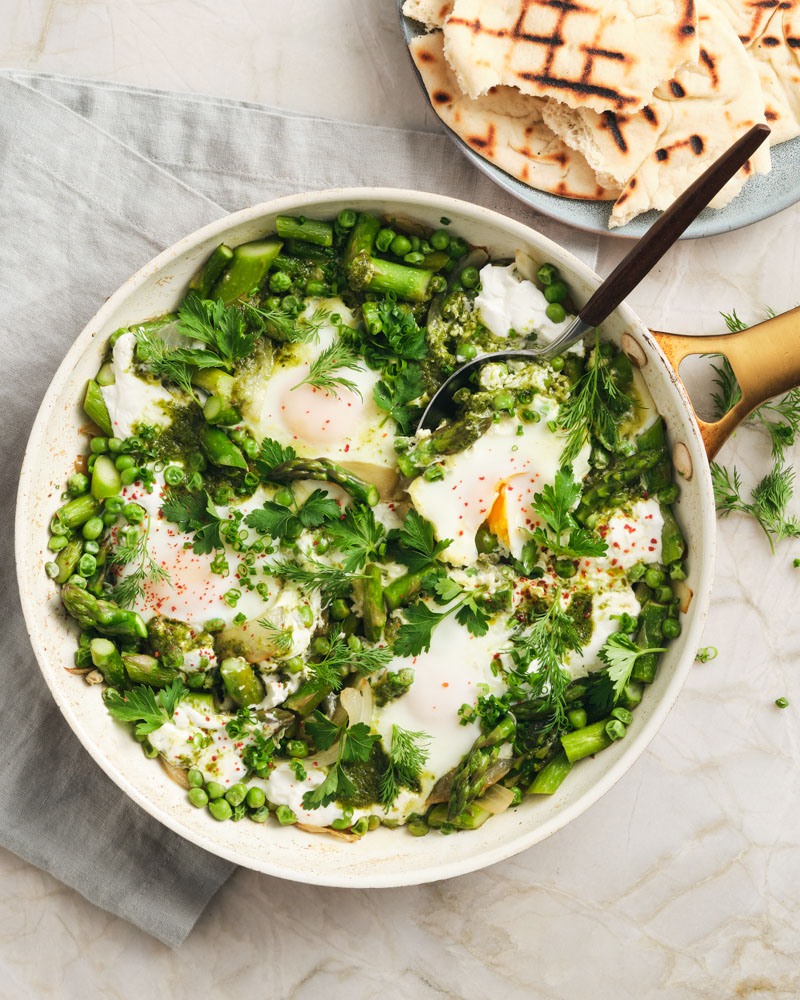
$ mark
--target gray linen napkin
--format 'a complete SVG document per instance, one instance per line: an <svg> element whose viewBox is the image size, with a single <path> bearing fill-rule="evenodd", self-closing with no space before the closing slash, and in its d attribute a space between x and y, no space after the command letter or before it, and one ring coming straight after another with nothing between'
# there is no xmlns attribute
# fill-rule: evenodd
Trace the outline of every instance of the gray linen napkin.
<svg viewBox="0 0 800 1000"><path fill-rule="evenodd" d="M537 216L497 189L456 154L445 135L364 126L303 117L247 104L11 71L0 73L0 242L4 293L0 305L4 369L0 387L0 412L4 413L0 470L0 587L7 596L0 670L0 802L0 844L74 888L92 902L127 919L171 946L179 945L233 867L170 832L124 796L87 755L54 705L32 655L22 619L13 571L13 512L18 474L33 418L50 380L69 345L97 308L131 273L174 240L227 212L282 193L354 185L414 187L480 202L526 222L560 242L564 242L593 267L597 240Z"/></svg>

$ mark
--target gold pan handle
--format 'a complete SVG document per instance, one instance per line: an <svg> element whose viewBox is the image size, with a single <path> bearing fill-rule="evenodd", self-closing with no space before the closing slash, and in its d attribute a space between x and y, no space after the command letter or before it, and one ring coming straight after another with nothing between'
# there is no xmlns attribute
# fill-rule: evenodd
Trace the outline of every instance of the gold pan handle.
<svg viewBox="0 0 800 1000"><path fill-rule="evenodd" d="M730 362L742 391L742 398L724 417L712 423L697 419L709 461L713 459L737 426L758 406L769 399L784 393L800 384L800 307L740 332L708 336L690 336L651 331L678 376L680 364L686 356L701 354L724 354Z"/></svg>

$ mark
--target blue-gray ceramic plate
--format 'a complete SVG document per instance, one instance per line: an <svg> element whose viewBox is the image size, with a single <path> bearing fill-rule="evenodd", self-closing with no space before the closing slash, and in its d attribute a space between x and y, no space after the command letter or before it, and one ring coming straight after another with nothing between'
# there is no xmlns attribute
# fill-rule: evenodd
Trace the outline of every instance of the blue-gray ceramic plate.
<svg viewBox="0 0 800 1000"><path fill-rule="evenodd" d="M800 137L771 149L772 167L770 174L756 176L748 180L741 193L722 210L704 209L683 235L683 239L713 236L732 231L765 219L800 201ZM479 155L454 133L443 125L452 140L469 160L499 186L543 214L575 227L600 234L639 239L660 214L655 211L642 214L624 226L613 230L607 228L613 202L597 202L569 199L541 191L524 184ZM403 33L407 45L416 36L425 32L424 26L402 14L402 0L398 0ZM414 65L418 82L427 100L427 91Z"/></svg>

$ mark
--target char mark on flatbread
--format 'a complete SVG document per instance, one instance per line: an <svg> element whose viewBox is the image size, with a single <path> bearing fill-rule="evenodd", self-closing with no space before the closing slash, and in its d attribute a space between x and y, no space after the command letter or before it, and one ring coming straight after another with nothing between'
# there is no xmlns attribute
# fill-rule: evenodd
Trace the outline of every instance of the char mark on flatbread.
<svg viewBox="0 0 800 1000"><path fill-rule="evenodd" d="M671 80L669 83L670 89L673 94L676 98L683 98L685 95L685 90L681 84L675 80Z"/></svg>
<svg viewBox="0 0 800 1000"><path fill-rule="evenodd" d="M622 153L628 152L628 145L621 131L619 117L613 112L607 111L602 113L600 127L609 131L618 147Z"/></svg>
<svg viewBox="0 0 800 1000"><path fill-rule="evenodd" d="M713 85L716 89L718 85L719 79L714 59L712 57L705 48L700 48L700 59L708 69L712 80Z"/></svg>

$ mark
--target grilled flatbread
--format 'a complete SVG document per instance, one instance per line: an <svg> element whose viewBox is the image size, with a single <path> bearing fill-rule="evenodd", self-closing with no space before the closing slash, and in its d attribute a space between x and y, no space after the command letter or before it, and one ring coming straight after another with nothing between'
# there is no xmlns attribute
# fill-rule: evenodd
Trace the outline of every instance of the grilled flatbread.
<svg viewBox="0 0 800 1000"><path fill-rule="evenodd" d="M430 30L442 27L447 16L451 13L454 0L405 0L402 10L404 15L422 23Z"/></svg>
<svg viewBox="0 0 800 1000"><path fill-rule="evenodd" d="M445 51L464 93L477 99L495 85L509 85L535 97L555 97L569 107L631 114L645 105L660 82L671 78L678 68L697 59L698 51L694 0L483 0L455 0L453 11L444 23Z"/></svg>
<svg viewBox="0 0 800 1000"><path fill-rule="evenodd" d="M764 94L766 120L772 130L769 143L775 145L800 135L800 0L783 0L766 3L762 0L719 0L720 9L730 21L749 55L754 61Z"/></svg>
<svg viewBox="0 0 800 1000"><path fill-rule="evenodd" d="M625 185L611 213L610 228L622 226L638 214L654 208L662 211L734 141L756 122L764 121L764 101L755 68L731 26L711 0L698 0L700 56L697 65L679 70L671 80L659 86L645 108L633 115L611 112L571 111L553 100L543 107L543 119L568 145L583 153L600 179ZM710 204L717 209L730 202L753 172L766 173L770 168L769 151L765 144Z"/></svg>
<svg viewBox="0 0 800 1000"><path fill-rule="evenodd" d="M583 156L565 145L542 121L540 101L509 87L497 87L473 101L462 93L444 55L442 32L437 32L415 38L409 48L430 97L433 108L442 121L484 158L530 186L541 190L571 198L612 201L620 193L620 184L608 189L599 183Z"/></svg>

